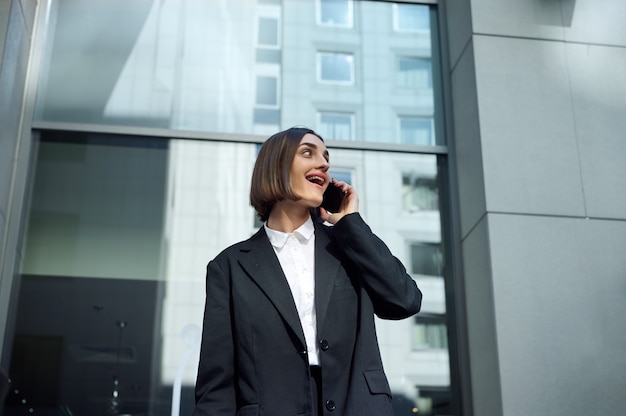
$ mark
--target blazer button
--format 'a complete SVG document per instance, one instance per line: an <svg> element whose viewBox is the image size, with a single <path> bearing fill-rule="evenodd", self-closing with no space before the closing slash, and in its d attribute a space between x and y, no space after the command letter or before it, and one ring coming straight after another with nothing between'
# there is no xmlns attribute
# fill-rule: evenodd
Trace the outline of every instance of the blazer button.
<svg viewBox="0 0 626 416"><path fill-rule="evenodd" d="M324 351L328 350L329 348L329 344L327 340L325 339L324 339L320 341L320 348Z"/></svg>
<svg viewBox="0 0 626 416"><path fill-rule="evenodd" d="M332 400L327 400L325 404L327 410L332 411L336 410L336 405L334 401Z"/></svg>

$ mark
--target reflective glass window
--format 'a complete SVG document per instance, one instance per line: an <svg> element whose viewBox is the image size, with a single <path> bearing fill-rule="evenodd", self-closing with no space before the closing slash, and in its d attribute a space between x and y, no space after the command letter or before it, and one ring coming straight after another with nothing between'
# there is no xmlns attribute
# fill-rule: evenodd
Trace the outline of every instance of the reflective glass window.
<svg viewBox="0 0 626 416"><path fill-rule="evenodd" d="M318 15L319 23L324 25L350 27L352 26L352 0L317 0L318 4Z"/></svg>
<svg viewBox="0 0 626 416"><path fill-rule="evenodd" d="M394 10L395 28L399 31L411 32L422 31L430 31L430 25L429 8L427 5L405 4L394 4Z"/></svg>
<svg viewBox="0 0 626 416"><path fill-rule="evenodd" d="M437 276L442 276L443 260L442 252L438 243L419 242L411 243L411 272L415 274Z"/></svg>
<svg viewBox="0 0 626 416"><path fill-rule="evenodd" d="M278 23L277 19L271 18L267 18L263 17L259 18L258 39L259 45L268 46L278 46L279 39L278 36Z"/></svg>
<svg viewBox="0 0 626 416"><path fill-rule="evenodd" d="M256 79L256 104L264 106L278 106L278 94L277 90L278 84L276 77L258 76Z"/></svg>
<svg viewBox="0 0 626 416"><path fill-rule="evenodd" d="M432 88L432 67L430 60L422 58L406 57L398 57L397 62L397 81L399 87L408 88Z"/></svg>
<svg viewBox="0 0 626 416"><path fill-rule="evenodd" d="M354 84L354 57L352 54L323 52L318 54L319 81L323 83L350 84Z"/></svg>
<svg viewBox="0 0 626 416"><path fill-rule="evenodd" d="M257 151L255 144L156 138L105 134L44 132L39 143L24 253L11 372L15 385L39 412L61 406L72 414L168 414L178 408L181 415L191 413L204 301L205 265L224 248L253 234L259 225L248 202L249 181ZM435 156L378 151L331 149L331 176L351 183L359 191L360 211L368 223L402 261L425 294L423 314L446 314L443 290L440 215L434 204L415 212L404 211L401 197L408 168L418 177L435 178L438 170ZM400 321L378 320L380 350L400 414L417 405L421 385L449 389L448 349L436 342L442 324L408 319ZM19 402L9 401L6 408L12 412L21 409ZM36 375L30 369L41 364Z"/></svg>
<svg viewBox="0 0 626 416"><path fill-rule="evenodd" d="M404 210L411 212L422 210L435 210L439 208L439 200L437 180L435 177L421 176L415 172L406 172L403 176L403 192L402 194Z"/></svg>
<svg viewBox="0 0 626 416"><path fill-rule="evenodd" d="M403 116L399 118L400 140L403 143L422 145L432 145L435 143L434 136L433 120L428 117L423 117Z"/></svg>
<svg viewBox="0 0 626 416"><path fill-rule="evenodd" d="M20 393L9 396L4 413L8 415L25 413L24 400L38 413L73 415L171 415L191 413L204 299L205 264L224 248L253 234L261 225L248 203L249 181L259 143L275 132L298 124L314 128L329 142L332 176L357 187L362 216L402 262L424 293L422 311L416 318L399 321L377 320L379 341L396 414L451 414L445 283L442 274L445 257L439 205L439 155L411 153L411 146L444 145L441 116L436 109L436 56L431 29L433 6L370 1L258 0L246 8L235 2L184 2L179 4L151 1L111 3L56 0L51 3L37 99L36 120L85 125L95 124L101 132L110 127L115 134L42 130L33 171L33 184L26 227L10 374ZM127 126L163 128L161 137L123 134ZM186 131L201 132L201 140L182 139Z"/></svg>
<svg viewBox="0 0 626 416"><path fill-rule="evenodd" d="M435 106L435 96L442 93L433 87L428 62L435 57L431 24L432 6L370 1L318 0L257 1L252 7L242 7L236 2L204 2L160 3L151 0L113 6L105 2L84 4L68 0L54 0L51 4L39 81L36 120L123 126L155 127L213 133L268 134L268 122L282 129L297 125L316 126L318 112L332 109L365 115L353 137L358 141L409 143L398 138L395 115L389 108L418 108L438 119L442 118ZM254 109L258 102L271 103L275 110L272 114ZM259 76L276 78L276 89L257 81ZM359 30L347 30L328 25L349 25ZM442 141L445 135L432 136Z"/></svg>
<svg viewBox="0 0 626 416"><path fill-rule="evenodd" d="M354 140L354 130L353 126L354 122L354 115L349 113L319 112L319 120L318 127L316 130L320 135L326 139L341 140Z"/></svg>
<svg viewBox="0 0 626 416"><path fill-rule="evenodd" d="M414 337L414 348L418 350L430 349L435 350L448 349L447 328L444 315L432 314L421 314L415 318Z"/></svg>

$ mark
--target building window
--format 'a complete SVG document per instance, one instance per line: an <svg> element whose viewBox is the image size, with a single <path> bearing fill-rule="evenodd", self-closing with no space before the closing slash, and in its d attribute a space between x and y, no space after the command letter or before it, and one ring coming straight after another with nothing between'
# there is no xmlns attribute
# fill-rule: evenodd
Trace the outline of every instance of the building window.
<svg viewBox="0 0 626 416"><path fill-rule="evenodd" d="M398 86L404 88L419 89L417 88L426 89L432 87L432 67L430 59L426 58L404 57L397 57L397 64L396 77Z"/></svg>
<svg viewBox="0 0 626 416"><path fill-rule="evenodd" d="M258 20L258 26L257 41L259 46L268 47L279 47L279 30L278 19L274 18L264 17L260 17Z"/></svg>
<svg viewBox="0 0 626 416"><path fill-rule="evenodd" d="M430 177L419 176L414 172L402 174L402 186L403 208L407 212L430 211L437 211L439 207L438 188L436 178Z"/></svg>
<svg viewBox="0 0 626 416"><path fill-rule="evenodd" d="M345 27L352 27L353 23L353 0L317 0L317 14L318 24L323 25Z"/></svg>
<svg viewBox="0 0 626 416"><path fill-rule="evenodd" d="M353 54L345 53L340 53L322 52L318 54L318 80L323 83L354 85L354 58Z"/></svg>
<svg viewBox="0 0 626 416"><path fill-rule="evenodd" d="M349 184L352 184L352 170L348 169L330 169L329 173L330 173L331 178L337 179L339 181L343 181Z"/></svg>
<svg viewBox="0 0 626 416"><path fill-rule="evenodd" d="M253 119L255 124L275 126L278 126L280 122L280 110L278 109L254 108Z"/></svg>
<svg viewBox="0 0 626 416"><path fill-rule="evenodd" d="M318 112L318 127L317 129L321 136L326 139L339 140L354 140L354 131L353 127L354 123L354 115L349 113L323 112Z"/></svg>
<svg viewBox="0 0 626 416"><path fill-rule="evenodd" d="M435 144L434 133L433 119L429 117L417 117L412 116L408 117L399 117L400 143L430 146Z"/></svg>
<svg viewBox="0 0 626 416"><path fill-rule="evenodd" d="M278 81L276 77L268 76L257 76L256 81L256 104L259 106L278 107Z"/></svg>
<svg viewBox="0 0 626 416"><path fill-rule="evenodd" d="M431 276L442 276L443 262L443 255L440 243L414 242L410 243L410 257L411 273L413 274Z"/></svg>
<svg viewBox="0 0 626 416"><path fill-rule="evenodd" d="M448 348L447 327L444 315L430 314L423 312L415 316L415 324L413 328L413 349L417 350L432 349L438 349L443 350Z"/></svg>
<svg viewBox="0 0 626 416"><path fill-rule="evenodd" d="M411 4L394 4L394 27L396 31L403 32L430 32L430 15L429 6L425 5Z"/></svg>

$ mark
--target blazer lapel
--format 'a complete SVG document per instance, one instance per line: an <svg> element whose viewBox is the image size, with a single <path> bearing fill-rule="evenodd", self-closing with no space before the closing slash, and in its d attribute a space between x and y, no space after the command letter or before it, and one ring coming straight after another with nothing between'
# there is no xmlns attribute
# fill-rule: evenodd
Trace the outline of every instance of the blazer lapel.
<svg viewBox="0 0 626 416"><path fill-rule="evenodd" d="M340 263L337 253L337 248L334 243L329 237L323 225L315 223L316 230L315 233L315 288L316 310L317 325L318 331L322 328L326 318L326 314L334 286L337 274L340 267Z"/></svg>
<svg viewBox="0 0 626 416"><path fill-rule="evenodd" d="M242 254L239 262L248 275L252 278L274 305L285 321L301 341L302 345L306 345L305 339L291 290L272 246L271 245L263 227L241 248Z"/></svg>

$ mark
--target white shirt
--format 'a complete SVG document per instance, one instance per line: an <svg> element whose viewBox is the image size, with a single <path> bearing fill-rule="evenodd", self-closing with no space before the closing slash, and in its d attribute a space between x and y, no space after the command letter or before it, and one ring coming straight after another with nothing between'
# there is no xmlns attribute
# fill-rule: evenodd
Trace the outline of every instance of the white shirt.
<svg viewBox="0 0 626 416"><path fill-rule="evenodd" d="M317 338L315 300L315 291L314 250L315 244L314 225L310 217L306 222L292 233L286 233L270 229L265 222L264 228L277 256L283 271L289 284L304 333L309 361L309 365L319 365L319 352Z"/></svg>

